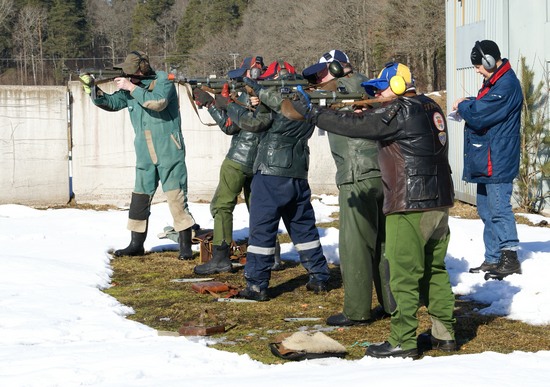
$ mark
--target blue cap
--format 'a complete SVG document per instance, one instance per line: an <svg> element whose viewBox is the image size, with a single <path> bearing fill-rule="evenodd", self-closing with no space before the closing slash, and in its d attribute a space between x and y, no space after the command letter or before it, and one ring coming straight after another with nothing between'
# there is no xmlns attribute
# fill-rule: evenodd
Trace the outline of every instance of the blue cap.
<svg viewBox="0 0 550 387"><path fill-rule="evenodd" d="M379 74L378 78L374 79L361 83L361 84L369 95L374 95L377 90L384 90L390 87L390 79L397 75L402 76L407 84L413 83L412 75L409 68L401 63L394 62L390 62L386 64L384 69Z"/></svg>
<svg viewBox="0 0 550 387"><path fill-rule="evenodd" d="M241 64L239 68L232 70L228 72L228 77L231 79L239 78L243 77L246 73L246 71L256 67L263 69L264 65L263 58L260 56L252 56L250 57L246 57Z"/></svg>

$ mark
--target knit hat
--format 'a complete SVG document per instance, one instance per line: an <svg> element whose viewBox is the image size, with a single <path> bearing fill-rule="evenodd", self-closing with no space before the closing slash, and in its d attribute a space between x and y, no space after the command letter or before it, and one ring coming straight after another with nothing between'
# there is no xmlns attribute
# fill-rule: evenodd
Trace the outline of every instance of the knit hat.
<svg viewBox="0 0 550 387"><path fill-rule="evenodd" d="M472 49L471 56L471 63L474 65L482 65L482 56L483 54L492 56L496 62L501 59L501 53L498 46L494 41L488 40L483 40L476 43Z"/></svg>
<svg viewBox="0 0 550 387"><path fill-rule="evenodd" d="M410 69L406 66L400 63L394 62L390 62L385 65L385 67L379 74L378 78L367 81L361 84L370 95L374 95L377 90L384 90L390 87L390 82L391 78L397 75L402 76L404 79L406 84L413 84L414 82Z"/></svg>

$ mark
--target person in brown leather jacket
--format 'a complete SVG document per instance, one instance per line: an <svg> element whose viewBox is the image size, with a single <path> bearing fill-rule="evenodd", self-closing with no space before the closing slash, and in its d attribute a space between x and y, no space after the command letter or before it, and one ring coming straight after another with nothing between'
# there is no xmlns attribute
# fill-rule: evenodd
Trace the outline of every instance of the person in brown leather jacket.
<svg viewBox="0 0 550 387"><path fill-rule="evenodd" d="M401 63L387 63L378 78L362 83L368 92L390 99L379 107L358 113L338 111L312 106L307 99L307 93L301 94L299 100L292 102L294 108L310 122L322 129L351 137L368 138L379 142L379 160L384 186L384 205L383 210L386 215L386 256L389 262L391 292L393 296L390 337L383 343L369 345L365 355L379 358L390 357L404 357L419 358L416 333L418 322L416 315L421 301L427 308L432 320L431 335L422 335L421 341L427 340L434 349L453 351L456 347L453 325L454 298L444 261L450 237L448 222L448 209L453 206L454 192L448 160L448 136L446 120L440 106L424 94L417 94L410 70Z"/></svg>

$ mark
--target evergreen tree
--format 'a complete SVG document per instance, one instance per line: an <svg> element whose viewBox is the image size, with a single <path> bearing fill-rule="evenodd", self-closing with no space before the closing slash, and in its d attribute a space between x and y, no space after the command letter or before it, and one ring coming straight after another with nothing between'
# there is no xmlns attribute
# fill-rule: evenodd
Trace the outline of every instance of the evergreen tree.
<svg viewBox="0 0 550 387"><path fill-rule="evenodd" d="M132 49L139 49L148 52L155 46L161 42L163 30L159 24L159 21L165 12L169 11L174 4L174 0L143 0L138 2L134 10L134 14L132 20L132 28L133 34Z"/></svg>
<svg viewBox="0 0 550 387"><path fill-rule="evenodd" d="M177 51L173 56L172 61L176 63L184 63L193 50L199 48L210 38L215 35L224 31L236 31L240 26L242 22L242 14L248 5L249 0L190 0L183 19L178 29L176 39Z"/></svg>
<svg viewBox="0 0 550 387"><path fill-rule="evenodd" d="M518 204L523 208L531 212L540 212L546 198L550 196L550 192L544 192L544 183L548 184L548 179L550 175L550 135L548 131L548 125L550 121L547 116L548 102L548 90L544 90L546 82L542 81L535 87L533 83L534 71L527 66L525 57L521 57L521 81L524 98L524 102L522 114L520 167L516 193Z"/></svg>
<svg viewBox="0 0 550 387"><path fill-rule="evenodd" d="M53 59L54 68L58 73L64 64L64 58L78 58L83 56L87 53L89 45L86 40L87 34L87 25L85 17L85 9L84 0L53 0L48 15L48 25L47 36L45 40L44 47L46 55Z"/></svg>

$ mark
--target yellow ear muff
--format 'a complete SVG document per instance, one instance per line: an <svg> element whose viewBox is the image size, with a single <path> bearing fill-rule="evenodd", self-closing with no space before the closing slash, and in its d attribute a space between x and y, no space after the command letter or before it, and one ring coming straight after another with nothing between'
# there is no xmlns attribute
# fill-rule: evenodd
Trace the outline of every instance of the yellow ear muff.
<svg viewBox="0 0 550 387"><path fill-rule="evenodd" d="M407 88L405 79L401 76L400 75L396 75L391 78L389 84L390 84L390 88L394 94L395 93L397 95L401 95L405 93L406 89Z"/></svg>

